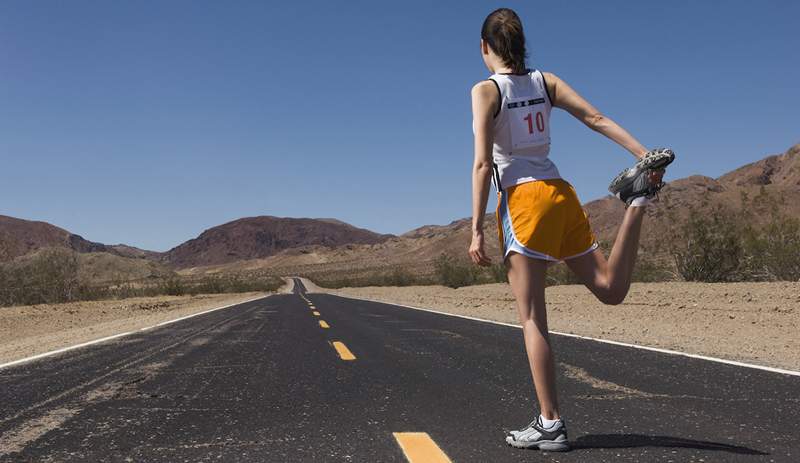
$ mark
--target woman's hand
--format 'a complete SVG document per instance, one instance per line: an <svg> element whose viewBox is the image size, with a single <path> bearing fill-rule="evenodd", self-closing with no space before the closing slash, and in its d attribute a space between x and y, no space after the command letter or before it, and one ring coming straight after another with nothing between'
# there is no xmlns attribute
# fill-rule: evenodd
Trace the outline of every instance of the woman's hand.
<svg viewBox="0 0 800 463"><path fill-rule="evenodd" d="M469 255L474 263L481 266L487 266L491 265L491 259L486 255L484 243L484 237L482 231L477 233L473 233L472 240L469 250Z"/></svg>

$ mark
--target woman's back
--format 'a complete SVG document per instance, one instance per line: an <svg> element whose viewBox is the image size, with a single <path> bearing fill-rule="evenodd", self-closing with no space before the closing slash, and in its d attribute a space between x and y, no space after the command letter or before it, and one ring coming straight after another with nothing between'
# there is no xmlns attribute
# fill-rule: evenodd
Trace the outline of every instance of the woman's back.
<svg viewBox="0 0 800 463"><path fill-rule="evenodd" d="M505 188L530 181L560 178L558 170L553 162L548 157L550 149L550 116L552 104L542 73L536 70L523 74L511 74L501 73L493 74L489 79L496 83L500 98L500 103L494 119L494 140L492 156L500 183L500 188Z"/></svg>

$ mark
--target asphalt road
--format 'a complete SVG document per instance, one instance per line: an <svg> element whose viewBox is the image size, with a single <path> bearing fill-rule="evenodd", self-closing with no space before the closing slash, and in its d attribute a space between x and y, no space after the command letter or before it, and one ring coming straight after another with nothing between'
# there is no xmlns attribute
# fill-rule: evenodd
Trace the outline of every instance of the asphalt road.
<svg viewBox="0 0 800 463"><path fill-rule="evenodd" d="M393 433L422 432L454 462L584 461L800 461L800 378L729 365L565 337L554 337L559 373L560 396L574 450L565 454L513 449L503 442L506 430L523 426L535 415L535 402L520 329L381 304L318 294L277 295L187 319L166 326L0 370L0 461L270 461L312 461L403 462L408 460Z"/></svg>

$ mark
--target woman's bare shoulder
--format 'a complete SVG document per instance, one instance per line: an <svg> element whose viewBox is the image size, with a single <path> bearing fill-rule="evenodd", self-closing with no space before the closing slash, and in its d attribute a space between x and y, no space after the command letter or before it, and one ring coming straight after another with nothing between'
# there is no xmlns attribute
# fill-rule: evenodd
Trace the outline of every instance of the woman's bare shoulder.
<svg viewBox="0 0 800 463"><path fill-rule="evenodd" d="M472 95L479 95L484 96L489 94L495 91L496 84L492 81L488 79L484 79L476 83L472 88Z"/></svg>

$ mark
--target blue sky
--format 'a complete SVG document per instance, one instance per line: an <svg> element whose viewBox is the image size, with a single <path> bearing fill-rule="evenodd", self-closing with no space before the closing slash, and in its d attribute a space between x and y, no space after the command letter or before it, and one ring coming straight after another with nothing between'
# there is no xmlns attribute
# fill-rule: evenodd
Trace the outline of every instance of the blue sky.
<svg viewBox="0 0 800 463"><path fill-rule="evenodd" d="M714 176L800 142L800 70L796 24L800 5L787 1L558 2L266 2L43 2L9 1L0 3L0 214L51 222L92 240L164 251L212 226L244 216L334 217L378 232L401 233L423 224L444 223L470 215L471 122L469 89L487 74L477 50L481 20L494 8L508 5L518 11L526 28L531 66L558 74L605 113L619 122L648 146L671 146L679 156L667 179L698 173ZM610 178L633 160L629 155L562 112L554 112L551 156L585 202L603 195Z"/></svg>

